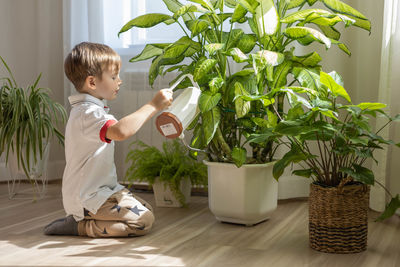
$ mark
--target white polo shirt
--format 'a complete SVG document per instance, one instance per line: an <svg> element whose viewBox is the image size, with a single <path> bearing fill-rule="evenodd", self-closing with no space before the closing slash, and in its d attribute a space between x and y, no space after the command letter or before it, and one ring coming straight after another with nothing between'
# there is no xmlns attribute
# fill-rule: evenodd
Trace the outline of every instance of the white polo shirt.
<svg viewBox="0 0 400 267"><path fill-rule="evenodd" d="M114 161L114 142L110 140L106 139L105 135L108 127L117 122L113 115L108 114L109 108L104 106L103 101L88 94L79 94L68 97L72 107L66 128L65 137L65 144L66 166L64 172L62 186L63 204L67 215L73 215L78 222L84 218L84 209L85 209L95 214L102 204L114 193L125 188L117 182L117 176Z"/></svg>

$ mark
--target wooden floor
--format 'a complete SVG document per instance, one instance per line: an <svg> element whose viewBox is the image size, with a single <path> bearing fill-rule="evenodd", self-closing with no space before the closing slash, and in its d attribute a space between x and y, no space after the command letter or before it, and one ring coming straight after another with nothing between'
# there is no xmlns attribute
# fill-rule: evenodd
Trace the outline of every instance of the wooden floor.
<svg viewBox="0 0 400 267"><path fill-rule="evenodd" d="M64 216L59 185L50 185L47 197L35 203L29 200L8 200L7 184L0 184L0 266L170 266L292 266L377 266L381 267L400 266L400 218L396 216L383 223L376 223L372 220L377 217L376 213L370 212L369 237L369 246L366 252L349 255L335 255L316 252L308 247L308 233L307 225L308 219L307 202L303 200L281 201L271 219L252 227L217 222L208 209L207 197L197 196L193 197L188 208L155 208L156 223L151 233L145 237L129 238L95 239L79 237L46 236L42 234L42 228L51 221ZM139 193L140 196L154 204L154 199L152 193ZM29 186L25 185L21 192L27 192Z"/></svg>

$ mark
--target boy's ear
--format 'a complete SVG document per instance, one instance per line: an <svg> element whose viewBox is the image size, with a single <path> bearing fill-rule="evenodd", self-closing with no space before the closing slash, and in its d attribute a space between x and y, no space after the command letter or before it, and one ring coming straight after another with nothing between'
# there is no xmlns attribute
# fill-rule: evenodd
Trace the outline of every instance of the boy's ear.
<svg viewBox="0 0 400 267"><path fill-rule="evenodd" d="M85 80L85 84L88 89L95 90L96 88L96 77L94 76L88 76Z"/></svg>

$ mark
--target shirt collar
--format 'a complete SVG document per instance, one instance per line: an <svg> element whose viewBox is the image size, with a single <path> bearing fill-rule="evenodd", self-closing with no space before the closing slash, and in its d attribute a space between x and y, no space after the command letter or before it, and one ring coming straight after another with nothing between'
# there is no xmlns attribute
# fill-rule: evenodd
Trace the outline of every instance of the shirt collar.
<svg viewBox="0 0 400 267"><path fill-rule="evenodd" d="M97 105L103 108L108 111L109 109L104 103L103 101L89 94L81 93L79 94L73 95L68 97L68 99L71 105L73 106L80 103L85 103L89 102Z"/></svg>

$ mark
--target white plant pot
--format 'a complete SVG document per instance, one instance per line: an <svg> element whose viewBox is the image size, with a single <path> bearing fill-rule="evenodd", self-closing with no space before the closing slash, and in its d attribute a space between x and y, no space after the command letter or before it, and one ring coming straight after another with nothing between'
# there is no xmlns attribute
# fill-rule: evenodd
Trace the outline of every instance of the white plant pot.
<svg viewBox="0 0 400 267"><path fill-rule="evenodd" d="M153 185L153 189L155 198L156 206L159 207L182 207L183 205L176 199L169 186L159 181L158 177ZM185 198L185 204L188 204L190 202L191 188L191 184L190 179L183 179L180 186L180 189L183 194Z"/></svg>
<svg viewBox="0 0 400 267"><path fill-rule="evenodd" d="M11 199L16 198L21 199L38 198L43 198L46 192L47 188L48 181L47 172L47 165L49 156L50 148L50 142L43 142L44 149L41 160L38 152L38 158L35 164L32 150L30 156L30 163L31 171L29 174L33 192L30 192L28 196L23 196L19 192L19 188L21 180L27 180L26 175L22 168L22 166L18 167L18 161L16 153L10 151L10 154L7 166L9 170L11 178L8 180L8 184L9 198Z"/></svg>
<svg viewBox="0 0 400 267"><path fill-rule="evenodd" d="M234 164L203 161L208 167L208 184L209 206L211 211L219 221L249 225L253 225L268 219L277 206L278 192L278 182L273 178L272 171L275 162L264 164L250 164L237 168Z"/></svg>

